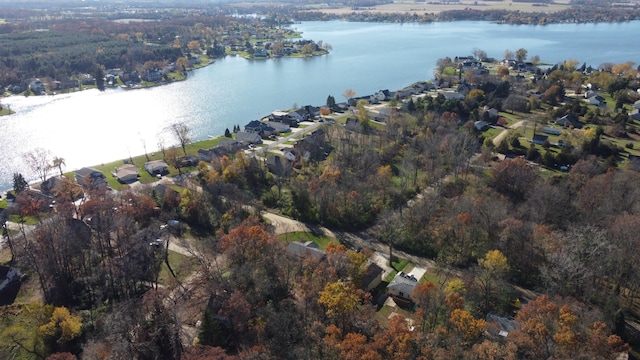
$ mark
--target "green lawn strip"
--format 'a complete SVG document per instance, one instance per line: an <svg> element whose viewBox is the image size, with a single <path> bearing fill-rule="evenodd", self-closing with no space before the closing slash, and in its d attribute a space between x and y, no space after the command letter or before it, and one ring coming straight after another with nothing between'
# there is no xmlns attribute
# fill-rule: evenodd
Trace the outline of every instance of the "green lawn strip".
<svg viewBox="0 0 640 360"><path fill-rule="evenodd" d="M142 154L137 156L92 166L89 166L103 172L107 179L109 186L116 190L122 190L128 188L128 185L119 183L113 174L117 168L125 164L125 162L134 164L138 168L140 176L139 181L144 184L148 184L158 181L158 178L148 173L144 168L144 163L148 161L163 160L163 154L159 151L151 152L146 155ZM185 146L188 155L197 156L198 149L207 149L213 147L218 144L223 137L222 136L214 139L209 139L189 144ZM171 166L169 166L170 173L169 174L170 177L179 175L178 170ZM182 168L182 173L186 173L195 170L195 167L190 167L186 168ZM176 150L180 156L184 154L182 148L178 146ZM72 179L75 171L64 174Z"/></svg>
<svg viewBox="0 0 640 360"><path fill-rule="evenodd" d="M194 258L189 257L173 251L169 250L168 257L170 265L179 281L184 281L196 268L199 262ZM163 261L157 282L166 286L172 283L173 278L167 267L166 263Z"/></svg>
<svg viewBox="0 0 640 360"><path fill-rule="evenodd" d="M529 140L528 144L520 144L528 148L531 144L530 140L533 138L534 132L534 123L529 123L525 126L520 127L516 130L522 134L522 136ZM536 132L537 135L543 135L548 137L548 141L553 144L557 143L560 139L560 135L547 134L542 131L542 125L538 124ZM542 146L537 145L538 150L542 152L546 151L541 147Z"/></svg>
<svg viewBox="0 0 640 360"><path fill-rule="evenodd" d="M8 208L8 205L6 199L2 199L1 201L0 199L0 209L4 209Z"/></svg>
<svg viewBox="0 0 640 360"><path fill-rule="evenodd" d="M38 220L34 217L32 216L28 216L24 217L21 219L19 215L14 214L9 217L8 221L16 223L22 223L23 220L25 225L34 225L38 224Z"/></svg>
<svg viewBox="0 0 640 360"><path fill-rule="evenodd" d="M421 283L430 282L434 284L439 285L441 280L439 276L435 273L431 271L427 271L419 281Z"/></svg>
<svg viewBox="0 0 640 360"><path fill-rule="evenodd" d="M404 271L405 267L407 267L410 263L412 266L416 266L409 261L409 260L401 258L394 256L394 258L392 262L392 268L396 270L397 271Z"/></svg>
<svg viewBox="0 0 640 360"><path fill-rule="evenodd" d="M304 243L308 241L313 241L321 250L325 250L327 246L331 243L339 244L338 240L334 238L322 235L316 235L310 232L292 232L288 233L285 233L278 236L279 239L288 243L294 241L296 241Z"/></svg>
<svg viewBox="0 0 640 360"><path fill-rule="evenodd" d="M388 282L388 283L392 281L397 274L398 272L402 271L406 272L405 268L412 269L416 266L408 260L406 259L399 258L394 256L394 260L392 263L392 268L393 270L385 277L384 281Z"/></svg>
<svg viewBox="0 0 640 360"><path fill-rule="evenodd" d="M485 139L493 139L498 135L504 131L506 131L506 130L499 128L494 128L492 127L482 133Z"/></svg>
<svg viewBox="0 0 640 360"><path fill-rule="evenodd" d="M3 107L0 111L0 116L10 115L15 113L15 112L7 108Z"/></svg>

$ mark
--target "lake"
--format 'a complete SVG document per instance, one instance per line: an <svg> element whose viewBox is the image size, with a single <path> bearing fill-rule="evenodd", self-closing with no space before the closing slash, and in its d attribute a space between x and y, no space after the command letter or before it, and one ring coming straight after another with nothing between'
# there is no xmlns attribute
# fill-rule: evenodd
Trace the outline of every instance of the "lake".
<svg viewBox="0 0 640 360"><path fill-rule="evenodd" d="M634 41L640 30L640 22L605 24L557 24L544 26L506 25L471 21L424 24L391 24L334 22L304 22L291 26L303 32L303 37L331 44L332 52L326 56L303 59L248 60L238 57L219 59L212 65L189 73L189 78L185 81L153 88L132 90L112 89L102 92L90 90L68 95L29 97L16 96L2 99L16 114L0 118L3 139L0 144L0 190L11 189L13 172L19 172L29 179L36 178L22 162L22 154L40 146L66 160L66 171L103 163L157 150L159 139L168 144L177 143L166 129L174 122L186 122L191 129L193 141L223 134L226 128L245 124L278 109L285 110L296 106L325 104L328 95L333 95L338 102L346 100L342 95L346 89L354 89L358 95L368 95L382 89L397 90L418 81L431 79L438 58L471 55L474 48L483 49L490 57L501 58L506 50L527 49L529 56L539 55L542 61L554 63L573 58L595 67L605 62L617 63L640 60L640 49Z"/></svg>

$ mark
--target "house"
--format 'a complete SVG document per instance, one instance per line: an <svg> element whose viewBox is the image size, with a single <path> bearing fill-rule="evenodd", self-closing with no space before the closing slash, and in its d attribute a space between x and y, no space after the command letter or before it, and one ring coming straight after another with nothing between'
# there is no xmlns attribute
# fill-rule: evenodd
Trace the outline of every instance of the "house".
<svg viewBox="0 0 640 360"><path fill-rule="evenodd" d="M499 115L499 113L497 109L488 107L489 106L485 106L479 111L480 118L490 122L495 122Z"/></svg>
<svg viewBox="0 0 640 360"><path fill-rule="evenodd" d="M16 195L11 192L8 192L5 198L7 205L10 208L15 206L17 200Z"/></svg>
<svg viewBox="0 0 640 360"><path fill-rule="evenodd" d="M183 155L185 156L180 156L176 158L176 160L180 167L186 167L195 166L199 163L199 158L191 155Z"/></svg>
<svg viewBox="0 0 640 360"><path fill-rule="evenodd" d="M303 243L297 241L293 241L287 245L286 250L288 253L299 258L304 259L312 259L318 261L322 261L326 256L325 252L319 249L317 245L310 241Z"/></svg>
<svg viewBox="0 0 640 360"><path fill-rule="evenodd" d="M628 169L633 170L637 172L640 172L640 156L630 154L628 157Z"/></svg>
<svg viewBox="0 0 640 360"><path fill-rule="evenodd" d="M562 130L558 128L547 126L543 127L542 128L542 132L553 135L560 135L562 132Z"/></svg>
<svg viewBox="0 0 640 360"><path fill-rule="evenodd" d="M555 123L557 125L568 127L580 128L582 127L582 123L575 118L572 114L569 114L557 119Z"/></svg>
<svg viewBox="0 0 640 360"><path fill-rule="evenodd" d="M115 170L114 175L120 183L126 184L131 183L137 181L139 174L139 170L135 165L131 164L125 164Z"/></svg>
<svg viewBox="0 0 640 360"><path fill-rule="evenodd" d="M268 57L268 54L266 50L262 49L256 49L258 50L254 50L253 57L259 57L264 58Z"/></svg>
<svg viewBox="0 0 640 360"><path fill-rule="evenodd" d="M405 300L411 300L411 295L418 283L418 279L411 274L406 274L403 272L399 272L394 278L387 286L387 291L390 296L397 297L401 298Z"/></svg>
<svg viewBox="0 0 640 360"><path fill-rule="evenodd" d="M368 266L361 281L362 288L366 291L370 291L377 287L382 281L382 275L384 271L381 267L371 261Z"/></svg>
<svg viewBox="0 0 640 360"><path fill-rule="evenodd" d="M386 101L391 100L394 96L393 92L392 94L388 89L384 90L380 90L373 95L373 97L379 101Z"/></svg>
<svg viewBox="0 0 640 360"><path fill-rule="evenodd" d="M441 94L448 100L452 100L456 99L460 100L464 99L465 95L456 91L444 91L438 93Z"/></svg>
<svg viewBox="0 0 640 360"><path fill-rule="evenodd" d="M41 95L45 94L45 86L40 79L34 79L34 80L30 82L29 87L30 90L36 95Z"/></svg>
<svg viewBox="0 0 640 360"><path fill-rule="evenodd" d="M490 127L488 123L484 121L478 121L474 122L474 127L476 131L480 131L482 132L488 130Z"/></svg>
<svg viewBox="0 0 640 360"><path fill-rule="evenodd" d="M152 82L156 82L162 80L162 76L163 74L162 70L158 68L153 68L155 69L147 69L143 72L142 77L145 81Z"/></svg>
<svg viewBox="0 0 640 360"><path fill-rule="evenodd" d="M634 102L633 107L635 109L640 109L640 100L638 100Z"/></svg>
<svg viewBox="0 0 640 360"><path fill-rule="evenodd" d="M41 190L43 194L49 195L53 195L61 184L63 180L61 177L56 176L52 176L40 184L40 190Z"/></svg>
<svg viewBox="0 0 640 360"><path fill-rule="evenodd" d="M252 120L254 121L249 122L244 128L246 132L254 133L258 134L263 137L264 137L263 132L264 128L268 125L262 122L257 120Z"/></svg>
<svg viewBox="0 0 640 360"><path fill-rule="evenodd" d="M537 145L542 145L546 142L548 141L548 136L544 135L536 134L535 133L532 139L532 143L536 144Z"/></svg>
<svg viewBox="0 0 640 360"><path fill-rule="evenodd" d="M345 127L349 130L354 131L360 131L360 124L358 119L349 117L346 121L345 123Z"/></svg>
<svg viewBox="0 0 640 360"><path fill-rule="evenodd" d="M223 138L217 143L216 147L222 148L226 150L228 154L234 154L236 153L243 148L243 145L237 140L235 139Z"/></svg>
<svg viewBox="0 0 640 360"><path fill-rule="evenodd" d="M262 140L260 136L256 133L252 133L244 131L239 131L241 132L236 133L236 140L242 143L253 144L262 144Z"/></svg>
<svg viewBox="0 0 640 360"><path fill-rule="evenodd" d="M160 175L160 176L165 175L169 173L169 169L167 164L164 161L160 160L155 160L153 161L145 162L144 167L145 169L149 174L157 176Z"/></svg>
<svg viewBox="0 0 640 360"><path fill-rule="evenodd" d="M290 172L292 167L290 162L287 158L276 155L271 155L266 160L266 165L270 172L280 176L284 175Z"/></svg>
<svg viewBox="0 0 640 360"><path fill-rule="evenodd" d="M634 109L633 111L628 114L635 120L640 120L640 109Z"/></svg>
<svg viewBox="0 0 640 360"><path fill-rule="evenodd" d="M308 115L305 109L301 108L296 111L289 113L277 110L273 112L268 116L269 122L276 122L286 124L292 127L298 127L299 122L308 120Z"/></svg>
<svg viewBox="0 0 640 360"><path fill-rule="evenodd" d="M286 123L282 122L271 121L267 121L267 125L273 128L279 133L283 133L291 131L290 127L291 126Z"/></svg>
<svg viewBox="0 0 640 360"><path fill-rule="evenodd" d="M198 152L198 156L200 160L207 162L211 162L214 160L222 157L228 155L229 152L224 148L220 147L213 147L215 148L205 149L199 149Z"/></svg>
<svg viewBox="0 0 640 360"><path fill-rule="evenodd" d="M604 105L605 101L604 98L598 95L597 95L586 99L586 102L591 105L600 106Z"/></svg>
<svg viewBox="0 0 640 360"><path fill-rule="evenodd" d="M91 86L96 84L96 81L94 77L89 74L86 74L82 77L81 82L82 85Z"/></svg>
<svg viewBox="0 0 640 360"><path fill-rule="evenodd" d="M493 313L486 314L486 321L495 325L490 327L490 331L498 332L495 334L503 337L507 337L510 332L517 330L517 325L515 319L512 317L504 316Z"/></svg>
<svg viewBox="0 0 640 360"><path fill-rule="evenodd" d="M296 142L293 148L295 154L299 157L311 158L317 160L321 160L325 158L331 150L331 146L325 142L325 132L321 129L317 129L310 134Z"/></svg>
<svg viewBox="0 0 640 360"><path fill-rule="evenodd" d="M108 185L106 178L102 172L93 168L84 167L80 169L75 172L74 176L78 184L84 188L97 188Z"/></svg>

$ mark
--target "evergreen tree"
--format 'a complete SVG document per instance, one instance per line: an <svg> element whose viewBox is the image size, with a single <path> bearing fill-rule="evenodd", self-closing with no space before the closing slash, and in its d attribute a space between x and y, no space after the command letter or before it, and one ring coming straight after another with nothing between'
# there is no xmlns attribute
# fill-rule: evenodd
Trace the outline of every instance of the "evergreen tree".
<svg viewBox="0 0 640 360"><path fill-rule="evenodd" d="M327 107L332 110L335 109L336 105L335 98L331 95L329 95L326 102Z"/></svg>
<svg viewBox="0 0 640 360"><path fill-rule="evenodd" d="M20 193L28 188L28 184L21 173L14 173L13 178L13 188L16 193Z"/></svg>
<svg viewBox="0 0 640 360"><path fill-rule="evenodd" d="M228 138L231 138L232 136L230 131L227 127L225 130L225 132L224 136Z"/></svg>
<svg viewBox="0 0 640 360"><path fill-rule="evenodd" d="M199 344L203 345L224 347L226 344L222 331L222 327L219 321L214 316L209 308L207 307L204 312L198 335L199 340Z"/></svg>

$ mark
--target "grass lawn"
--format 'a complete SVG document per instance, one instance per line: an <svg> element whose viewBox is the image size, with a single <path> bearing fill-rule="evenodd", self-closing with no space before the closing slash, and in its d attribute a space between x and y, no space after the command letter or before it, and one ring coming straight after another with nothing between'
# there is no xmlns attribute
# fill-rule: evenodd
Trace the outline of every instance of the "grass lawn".
<svg viewBox="0 0 640 360"><path fill-rule="evenodd" d="M182 282L196 269L198 262L196 259L183 255L173 251L169 250L169 254L168 256L171 267L176 275L177 279ZM166 264L163 261L159 275L158 282L163 285L168 286L172 284L172 276L168 269Z"/></svg>
<svg viewBox="0 0 640 360"><path fill-rule="evenodd" d="M128 185L119 183L117 179L111 174L115 172L115 169L125 164L125 161L133 164L138 168L140 176L139 181L144 184L148 184L158 181L158 178L149 174L144 168L144 163L148 161L159 160L163 160L163 156L162 152L153 152L146 155L142 154L128 159L117 160L112 162L89 166L102 172L106 177L109 186L115 190L123 190L129 187ZM215 147L223 137L213 138L189 144L185 146L186 152L189 155L197 156L198 149ZM171 177L179 175L178 170L170 165L169 168L170 172L167 176ZM182 168L182 173L186 173L195 170L195 167ZM183 155L182 147L177 146L176 150L179 156ZM69 172L64 175L73 179L74 172Z"/></svg>
<svg viewBox="0 0 640 360"><path fill-rule="evenodd" d="M507 131L499 128L489 128L489 129L485 131L482 133L485 139L493 139L503 131Z"/></svg>
<svg viewBox="0 0 640 360"><path fill-rule="evenodd" d="M15 112L7 108L3 107L1 111L0 109L0 116L10 115L15 113Z"/></svg>
<svg viewBox="0 0 640 360"><path fill-rule="evenodd" d="M394 256L394 260L392 261L392 265L393 271L390 272L385 279L382 279L387 282L391 282L398 272L402 271L407 272L406 268L407 269L412 269L416 266L408 260Z"/></svg>
<svg viewBox="0 0 640 360"><path fill-rule="evenodd" d="M410 312L399 307L383 306L380 310L376 312L376 317L381 323L386 325L389 321L389 316L394 313L404 316L406 318L413 318L413 313Z"/></svg>
<svg viewBox="0 0 640 360"><path fill-rule="evenodd" d="M25 226L26 225L35 225L39 222L38 221L35 217L31 216L27 216L23 218ZM21 220L19 215L14 214L9 217L8 221L10 221L16 223L21 223Z"/></svg>
<svg viewBox="0 0 640 360"><path fill-rule="evenodd" d="M339 244L338 240L334 238L322 235L316 235L310 232L291 232L289 233L281 234L278 238L282 241L290 242L294 241L298 241L303 243L308 241L312 241L318 245L321 250L325 250L327 246L331 243Z"/></svg>
<svg viewBox="0 0 640 360"><path fill-rule="evenodd" d="M37 355L32 353L35 346L41 352L44 346L40 337L36 336L38 327L42 324L33 313L28 312L25 305L13 305L0 308L0 332L6 329L10 328L14 329L16 333L21 334L17 337L24 339L24 346L28 349L26 350L15 344L9 336L0 336L0 348L4 351L10 350L9 354L5 353L6 359L23 360L31 360L40 359Z"/></svg>

